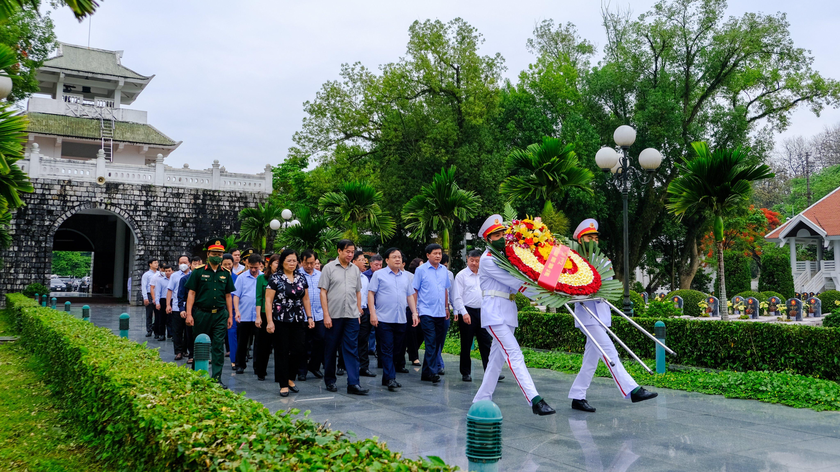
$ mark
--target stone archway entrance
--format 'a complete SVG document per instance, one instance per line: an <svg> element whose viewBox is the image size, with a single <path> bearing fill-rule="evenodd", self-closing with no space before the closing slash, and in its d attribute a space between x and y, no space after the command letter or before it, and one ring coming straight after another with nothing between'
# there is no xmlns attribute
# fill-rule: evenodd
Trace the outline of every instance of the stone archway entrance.
<svg viewBox="0 0 840 472"><path fill-rule="evenodd" d="M87 280L82 281L74 280L74 285L84 286L82 282L86 282L88 295L96 297L109 297L115 299L130 298L131 289L129 282L137 268L137 250L141 242L140 231L135 222L122 211L107 210L96 204L91 203L81 205L67 212L55 221L51 231L52 251L65 251L91 254L92 270ZM68 274L57 274L51 269L51 275L66 276Z"/></svg>

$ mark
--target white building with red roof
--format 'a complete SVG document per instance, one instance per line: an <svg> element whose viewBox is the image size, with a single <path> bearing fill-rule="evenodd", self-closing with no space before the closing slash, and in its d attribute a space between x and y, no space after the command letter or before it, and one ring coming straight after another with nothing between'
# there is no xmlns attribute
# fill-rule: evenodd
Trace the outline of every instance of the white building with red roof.
<svg viewBox="0 0 840 472"><path fill-rule="evenodd" d="M792 271L794 276L794 284L796 292L822 292L826 290L840 289L840 186L832 192L765 236L766 240L789 246ZM817 249L817 261L796 261L796 246L815 244ZM824 249L833 248L834 256L833 260L823 260Z"/></svg>

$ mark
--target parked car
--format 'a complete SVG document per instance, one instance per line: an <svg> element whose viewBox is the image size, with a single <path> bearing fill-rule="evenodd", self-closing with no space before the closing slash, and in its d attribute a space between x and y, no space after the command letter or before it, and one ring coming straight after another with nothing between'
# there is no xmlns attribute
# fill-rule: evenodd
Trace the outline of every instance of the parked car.
<svg viewBox="0 0 840 472"><path fill-rule="evenodd" d="M57 279L51 279L50 284L50 291L53 292L63 292L67 291L65 283L59 279L55 278Z"/></svg>

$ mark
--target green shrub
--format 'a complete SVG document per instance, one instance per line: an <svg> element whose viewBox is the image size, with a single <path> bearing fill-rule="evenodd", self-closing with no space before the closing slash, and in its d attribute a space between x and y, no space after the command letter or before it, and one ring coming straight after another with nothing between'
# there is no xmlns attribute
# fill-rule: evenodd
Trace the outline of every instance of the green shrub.
<svg viewBox="0 0 840 472"><path fill-rule="evenodd" d="M630 291L630 298L633 304L634 316L639 316L637 317L645 316L646 309L646 305L641 295L635 291Z"/></svg>
<svg viewBox="0 0 840 472"><path fill-rule="evenodd" d="M666 298L665 300L652 300L647 306L645 313L645 317L652 318L666 318L682 316L684 314L671 300Z"/></svg>
<svg viewBox="0 0 840 472"><path fill-rule="evenodd" d="M683 312L686 315L694 317L699 317L703 311L698 305L701 301L704 301L707 296L705 293L694 290L678 290L670 293L666 296L666 300L670 300L674 296L678 296L682 297L684 303Z"/></svg>
<svg viewBox="0 0 840 472"><path fill-rule="evenodd" d="M781 300L788 300L781 293L772 291L765 291L761 293L761 298L758 300L761 302L766 302L769 298L774 296L779 298Z"/></svg>
<svg viewBox="0 0 840 472"><path fill-rule="evenodd" d="M753 291L749 290L751 291L745 291L737 294L737 296L740 296L746 299L746 298L753 297L759 300L759 302L762 301L766 301L766 299L762 299L762 295L763 296L761 292ZM730 300L735 297L733 295L730 299Z"/></svg>
<svg viewBox="0 0 840 472"><path fill-rule="evenodd" d="M828 312L833 310L837 308L834 301L840 300L840 291L836 290L829 290L819 294L818 297L822 304L822 308L824 312Z"/></svg>
<svg viewBox="0 0 840 472"><path fill-rule="evenodd" d="M38 283L34 283L29 285L24 289L22 293L29 298L33 298L35 294L43 295L45 294L49 294L49 289L42 284Z"/></svg>
<svg viewBox="0 0 840 472"><path fill-rule="evenodd" d="M733 371L767 371L792 373L830 380L840 380L840 362L834 361L840 340L840 329L776 323L727 322L673 318L665 320L667 331L667 345L676 352L677 356L669 356L669 361L676 364ZM520 318L517 338L521 345L533 348L583 353L585 341L584 336L576 329L570 314L531 314ZM612 321L612 329L640 358L655 358L654 343L621 317L614 315ZM633 320L652 334L656 318L644 317ZM814 362L814 359L825 359L825 362Z"/></svg>
<svg viewBox="0 0 840 472"><path fill-rule="evenodd" d="M840 309L836 309L829 314L824 317L822 326L827 328L830 327L836 328L840 327Z"/></svg>
<svg viewBox="0 0 840 472"><path fill-rule="evenodd" d="M781 298L785 300L794 296L794 281L791 269L790 255L788 251L780 248L768 247L764 251L761 257L761 271L759 277L758 289L763 292L770 291L774 291L783 295Z"/></svg>
<svg viewBox="0 0 840 472"><path fill-rule="evenodd" d="M520 293L516 293L514 300L517 306L517 309L520 311L527 307L531 307L531 301L525 296Z"/></svg>
<svg viewBox="0 0 840 472"><path fill-rule="evenodd" d="M724 264L726 288L727 297L731 299L733 295L751 289L751 275L749 265L749 259L741 253L734 251L724 251ZM715 295L720 299L720 293L719 280L715 279ZM717 269L717 264L714 268Z"/></svg>
<svg viewBox="0 0 840 472"><path fill-rule="evenodd" d="M297 418L298 409L272 413L260 403L220 388L210 379L175 364L161 361L157 351L113 335L110 331L50 309L37 307L33 301L20 294L10 294L5 297L20 329L20 342L32 354L39 357L46 371L44 376L70 420L81 428L102 459L113 463L114 469L154 471L183 470L336 470L337 463L344 470L452 470L436 458L430 458L437 463L408 460L371 439L350 442L339 432L305 418Z"/></svg>

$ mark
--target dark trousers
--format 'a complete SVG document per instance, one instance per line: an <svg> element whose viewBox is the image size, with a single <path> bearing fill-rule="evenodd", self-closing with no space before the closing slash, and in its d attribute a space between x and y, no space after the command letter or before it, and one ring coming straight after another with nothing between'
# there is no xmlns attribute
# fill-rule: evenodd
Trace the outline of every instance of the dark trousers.
<svg viewBox="0 0 840 472"><path fill-rule="evenodd" d="M275 331L273 335L275 358L275 382L280 383L280 388L284 388L289 386L289 380L294 380L300 360L303 356L305 347L305 335L306 323L302 322L282 322L274 321Z"/></svg>
<svg viewBox="0 0 840 472"><path fill-rule="evenodd" d="M154 331L155 335L160 336L166 336L166 326L168 317L166 311L166 298L158 300L160 305L160 309L155 308Z"/></svg>
<svg viewBox="0 0 840 472"><path fill-rule="evenodd" d="M481 327L481 310L477 308L466 307L471 319L471 324L466 324L461 316L458 321L461 347L460 356L460 371L461 375L471 375L471 364L470 351L472 347L473 337L477 340L483 366L486 371L487 364L492 343L492 336L485 329Z"/></svg>
<svg viewBox="0 0 840 472"><path fill-rule="evenodd" d="M193 332L195 338L202 334L207 334L211 340L211 354L212 376L215 380L220 381L225 360L224 340L227 328L228 313L226 309L221 309L214 313L204 311L193 308L194 327Z"/></svg>
<svg viewBox="0 0 840 472"><path fill-rule="evenodd" d="M340 349L343 355L348 385L359 385L358 335L360 326L358 318L333 318L332 327L325 330L325 364L324 381L328 385L336 383L336 353Z"/></svg>
<svg viewBox="0 0 840 472"><path fill-rule="evenodd" d="M393 356L395 368L399 369L406 367L406 361L405 357L406 351L406 342L409 329L412 329L412 321L410 309L406 307L406 318L407 322L403 324L403 328L400 332L395 333L394 340ZM381 360L382 356L381 351L381 342L377 341L377 354L379 361L379 365L382 366Z"/></svg>
<svg viewBox="0 0 840 472"><path fill-rule="evenodd" d="M421 374L423 378L429 378L435 376L440 369L438 362L439 346L442 346L445 339L446 334L444 317L435 317L424 315L420 317L420 326L424 336L425 347L424 357Z"/></svg>
<svg viewBox="0 0 840 472"><path fill-rule="evenodd" d="M358 356L360 368L360 371L369 370L370 337L372 326L370 323L370 314L368 308L364 308L360 320L358 339Z"/></svg>
<svg viewBox="0 0 840 472"><path fill-rule="evenodd" d="M261 328L255 328L254 351L254 357L253 361L254 373L259 377L266 377L267 373L267 366L273 347L273 342L272 335L268 333L266 329L267 323L263 314Z"/></svg>
<svg viewBox="0 0 840 472"><path fill-rule="evenodd" d="M238 369L245 369L247 365L247 357L248 343L250 336L254 333L256 329L254 321L243 321L238 324L237 333L238 340L237 347L237 351L235 355L235 363Z"/></svg>
<svg viewBox="0 0 840 472"><path fill-rule="evenodd" d="M404 343L408 356L409 361L412 362L419 360L419 347L423 340L423 335L421 325L412 326L412 323L409 310L407 313L406 331L404 335Z"/></svg>
<svg viewBox="0 0 840 472"><path fill-rule="evenodd" d="M185 340L186 348L188 355L189 360L194 358L194 344L193 327L189 326L186 326L185 335Z"/></svg>
<svg viewBox="0 0 840 472"><path fill-rule="evenodd" d="M173 311L169 316L172 321L173 329L173 346L175 355L182 354L186 355L187 353L186 330L187 332L186 320L180 316L180 311Z"/></svg>
<svg viewBox="0 0 840 472"><path fill-rule="evenodd" d="M307 356L301 361L298 373L301 375L306 375L307 371L319 371L324 360L324 345L325 329L323 320L319 321L315 321L315 325L313 329L306 329L306 346Z"/></svg>
<svg viewBox="0 0 840 472"><path fill-rule="evenodd" d="M149 300L149 304L145 306L146 314L146 329L147 333L152 333L154 328L153 327L153 320L155 308L155 304L152 300L151 293L147 293L147 299Z"/></svg>
<svg viewBox="0 0 840 472"><path fill-rule="evenodd" d="M377 345L380 349L383 371L382 384L387 386L387 382L396 378L396 371L394 354L399 351L395 351L396 340L404 336L405 330L405 323L390 323L380 322L376 329Z"/></svg>

